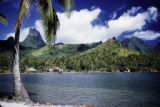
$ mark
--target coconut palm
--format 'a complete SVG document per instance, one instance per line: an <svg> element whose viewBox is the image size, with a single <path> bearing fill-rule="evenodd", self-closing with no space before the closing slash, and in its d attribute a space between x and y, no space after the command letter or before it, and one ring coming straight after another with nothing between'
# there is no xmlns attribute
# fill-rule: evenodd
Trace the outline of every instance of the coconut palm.
<svg viewBox="0 0 160 107"><path fill-rule="evenodd" d="M3 25L7 25L8 22L6 17L2 14L0 12L0 23L5 24ZM3 0L0 0L0 4L2 1Z"/></svg>
<svg viewBox="0 0 160 107"><path fill-rule="evenodd" d="M55 10L53 5L52 4L52 0L21 0L18 17L17 18L16 24L15 41L14 46L15 44L14 59L13 67L14 81L14 94L15 98L23 100L29 99L28 95L21 81L20 73L19 62L19 45L20 29L22 22L27 13L29 13L29 10L32 4L36 4L40 13L42 17L42 21L44 30L47 43L51 45L55 43L56 32L59 25L59 21ZM63 7L67 14L69 15L69 12L70 14L72 8L73 0L57 0L59 4Z"/></svg>

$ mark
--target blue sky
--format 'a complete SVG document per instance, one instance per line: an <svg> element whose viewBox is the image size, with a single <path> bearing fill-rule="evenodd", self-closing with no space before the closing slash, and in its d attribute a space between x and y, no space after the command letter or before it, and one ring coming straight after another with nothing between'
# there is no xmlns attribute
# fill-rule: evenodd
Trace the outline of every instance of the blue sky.
<svg viewBox="0 0 160 107"><path fill-rule="evenodd" d="M158 7L160 4L159 0L75 0L75 6L70 19L68 19L62 11L61 7L56 4L57 0L53 0L53 3L57 11L60 21L61 26L60 27L57 34L57 42L72 43L88 43L100 41L105 41L110 38L115 37L121 39L128 37L132 37L135 36L141 38L145 40L151 40L155 39L160 36L160 8ZM10 23L6 26L0 24L0 39L5 39L9 36L14 36L14 27L18 12L19 0L4 0L4 2L0 4L0 12L6 15ZM30 12L29 16L24 21L21 28L22 32L21 33L21 42L25 38L29 31L29 27L33 27L40 31L40 33L44 39L44 34L41 23L40 16L37 11L35 6L33 6Z"/></svg>

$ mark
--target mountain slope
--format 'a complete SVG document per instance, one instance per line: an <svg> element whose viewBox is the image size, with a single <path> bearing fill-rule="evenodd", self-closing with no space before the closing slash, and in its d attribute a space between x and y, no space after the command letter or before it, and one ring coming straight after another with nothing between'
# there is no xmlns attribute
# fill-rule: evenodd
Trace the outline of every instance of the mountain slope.
<svg viewBox="0 0 160 107"><path fill-rule="evenodd" d="M110 39L102 44L101 44L95 48L85 51L87 52L81 53L81 55L85 54L96 53L98 54L99 53L111 55L112 54L117 54L119 56L127 56L131 54L140 54L132 50L123 48L122 46L121 48L121 44L118 43L115 38L111 38L113 39Z"/></svg>
<svg viewBox="0 0 160 107"><path fill-rule="evenodd" d="M40 31L38 31L34 28L30 28L29 33L25 40L21 43L19 44L22 46L28 48L39 48L45 46L45 43L42 38L39 32Z"/></svg>
<svg viewBox="0 0 160 107"><path fill-rule="evenodd" d="M66 44L54 45L56 46L52 48L48 48L48 46L45 46L41 48L30 53L31 55L37 57L41 56L46 57L51 57L55 56L53 57L60 56L73 55L77 54L82 53L85 51L89 50L95 47L96 47L102 43L100 42L96 42L98 43L84 44Z"/></svg>
<svg viewBox="0 0 160 107"><path fill-rule="evenodd" d="M140 52L147 54L156 54L160 53L160 52L159 48L158 48L160 44L155 45L157 46L147 44L146 41L145 41L141 39L136 37L131 37L133 38L128 38L122 41L121 43L124 48L132 49L132 50ZM148 40L147 42L149 42Z"/></svg>
<svg viewBox="0 0 160 107"><path fill-rule="evenodd" d="M51 57L55 57L68 56L68 55L70 56L81 55L93 53L102 53L107 52L104 54L110 54L115 53L119 55L120 56L127 56L131 54L137 54L137 52L133 52L135 51L129 49L125 49L122 47L120 45L116 40L117 39L111 39L103 43L101 42L94 43L88 44L66 44L54 45L56 46L52 48L48 48L48 46L45 46L41 48L37 49L28 48L23 50L21 50L21 55L24 56L42 57L48 58Z"/></svg>
<svg viewBox="0 0 160 107"><path fill-rule="evenodd" d="M99 42L100 43L86 44L68 44L56 45L56 47L50 49L46 46L37 50L32 51L28 52L28 56L26 57L22 57L21 64L24 65L29 65L41 67L47 66L49 67L58 66L64 69L69 70L74 70L78 71L85 70L90 70L94 71L95 70L114 71L118 69L117 67L125 67L123 66L125 65L120 63L125 62L125 59L129 56L137 56L140 54L137 52L135 52L129 49L125 49L117 42L115 38L113 38L103 43Z"/></svg>

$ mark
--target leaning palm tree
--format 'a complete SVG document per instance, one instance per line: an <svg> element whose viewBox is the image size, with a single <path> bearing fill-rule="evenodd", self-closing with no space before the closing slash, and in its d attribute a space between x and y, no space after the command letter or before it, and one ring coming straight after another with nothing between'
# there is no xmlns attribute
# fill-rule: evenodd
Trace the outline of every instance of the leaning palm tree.
<svg viewBox="0 0 160 107"><path fill-rule="evenodd" d="M55 10L53 5L52 4L52 0L21 0L18 17L17 18L16 24L15 41L14 45L15 49L14 54L13 66L14 82L14 97L17 99L25 100L29 100L29 98L28 94L25 89L21 81L20 73L19 60L19 47L20 29L21 25L24 18L29 11L30 8L32 4L36 3L38 6L38 8L42 17L42 21L44 30L47 43L51 45L55 43L56 32L58 27L59 27L59 21ZM68 14L70 13L72 8L73 0L58 0L58 2L64 9Z"/></svg>
<svg viewBox="0 0 160 107"><path fill-rule="evenodd" d="M0 23L5 24L3 25L7 25L8 22L6 17L1 13L0 14ZM2 1L3 0L0 0L0 4Z"/></svg>

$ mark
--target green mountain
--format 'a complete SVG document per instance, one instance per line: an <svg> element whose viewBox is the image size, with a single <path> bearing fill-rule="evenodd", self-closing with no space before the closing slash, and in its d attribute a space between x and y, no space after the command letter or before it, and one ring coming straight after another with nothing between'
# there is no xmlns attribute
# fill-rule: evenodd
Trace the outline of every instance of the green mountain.
<svg viewBox="0 0 160 107"><path fill-rule="evenodd" d="M32 48L21 48L21 56L25 56L40 57L48 58L53 57L72 56L79 56L88 54L93 53L98 54L102 53L106 54L110 54L114 53L120 56L127 56L131 54L138 54L138 52L136 52L130 49L126 49L121 46L122 45L118 43L115 38L113 38L103 43L101 42L102 41L89 44L63 44L63 43L55 45L55 46L51 48L52 47L45 46L41 48L36 49Z"/></svg>
<svg viewBox="0 0 160 107"><path fill-rule="evenodd" d="M24 56L42 57L56 57L60 56L73 55L79 54L91 49L94 48L99 45L103 43L100 42L96 42L98 43L84 44L57 44L53 47L52 48L47 46L45 46L41 48L36 49L30 48L24 48L23 46L23 50L21 47L21 53L22 51L21 55Z"/></svg>
<svg viewBox="0 0 160 107"><path fill-rule="evenodd" d="M38 70L43 72L46 68L53 68L53 66L57 66L65 70L66 71L73 71L71 70L78 71L129 71L127 70L134 71L151 71L156 70L160 71L160 67L159 65L160 59L160 55L158 54L154 55L148 54L144 54L147 50L147 52L152 49L147 44L146 46L145 42L137 38L133 38L129 40L125 41L126 42L125 44L121 43L120 43L114 38L110 39L107 41L103 43L101 41L96 43L86 44L67 44L59 43L54 46L55 47L50 47L46 46L37 30L35 29L30 29L30 31L29 35L20 46L20 54L21 58L20 62L22 69L26 67L34 67ZM0 64L0 68L5 66L6 67L10 67L11 69L11 64L8 65L9 62L11 62L10 54L6 55L8 54L3 53L5 54L0 54L0 59L3 59ZM155 50L159 50L159 46L158 44L154 46ZM1 44L9 43L6 41L8 40L4 41L1 41ZM7 55L6 57L3 56Z"/></svg>
<svg viewBox="0 0 160 107"><path fill-rule="evenodd" d="M99 48L101 47L96 47L101 44L102 45L102 47L105 43L102 44L102 42L89 44L67 44L59 43L55 45L52 49L47 47L40 34L35 28L31 28L27 37L20 45L21 53L22 56L28 56L30 55L36 57L41 57L39 56L47 57L71 55L74 55L86 52L87 50L90 51L92 50L92 48ZM118 53L122 56L124 55L125 56L129 54L135 53L134 50L135 51L147 54L160 53L159 44L155 45L157 46L148 45L145 41L141 39L136 37L134 37L126 39L119 44L120 45L122 45L119 50L122 50ZM106 46L107 49L112 48L112 46L108 47ZM114 46L116 44L110 44ZM128 49L123 49L126 48ZM132 49L133 51L131 51ZM125 51L127 52L124 52Z"/></svg>
<svg viewBox="0 0 160 107"><path fill-rule="evenodd" d="M160 43L155 45L156 46L152 45L150 45L146 43L151 41L147 41L147 42L137 37L133 37L131 38L126 39L120 43L124 46L123 47L134 50L135 51L141 52L145 54L159 54L160 53L160 49L159 46L160 48Z"/></svg>
<svg viewBox="0 0 160 107"><path fill-rule="evenodd" d="M117 42L115 38L114 38L102 43L103 42L88 44L66 44L56 45L55 47L51 48L49 48L46 46L37 50L30 50L28 53L28 55L22 57L22 62L21 60L22 65L34 65L37 67L42 67L47 66L51 67L54 65L55 65L67 70L74 70L78 71L83 70L108 70L110 71L112 67L111 67L115 62L113 61L120 57L126 57L130 55L138 55L140 54L129 49L125 49Z"/></svg>
<svg viewBox="0 0 160 107"><path fill-rule="evenodd" d="M159 63L160 61L160 55L146 55L139 52L131 49L125 48L114 38L113 38L103 43L101 42L100 42L88 44L66 44L60 43L51 48L46 46L37 48L37 49L29 47L25 47L21 46L20 51L21 60L20 62L22 69L26 67L34 67L38 70L43 72L47 68L53 68L53 66L57 66L65 70L66 71L96 71L127 71L129 70L134 72L137 71L152 71L156 70L160 71ZM3 57L7 54L0 54L0 58L4 60L0 63L0 67L11 67L11 63L9 66L7 63L11 62L9 57L10 55L6 56L6 58ZM8 60L5 59L7 58Z"/></svg>
<svg viewBox="0 0 160 107"><path fill-rule="evenodd" d="M29 33L25 40L21 43L19 44L23 47L28 48L38 48L42 47L46 45L41 36L39 32L40 31L38 31L34 28L30 28Z"/></svg>

